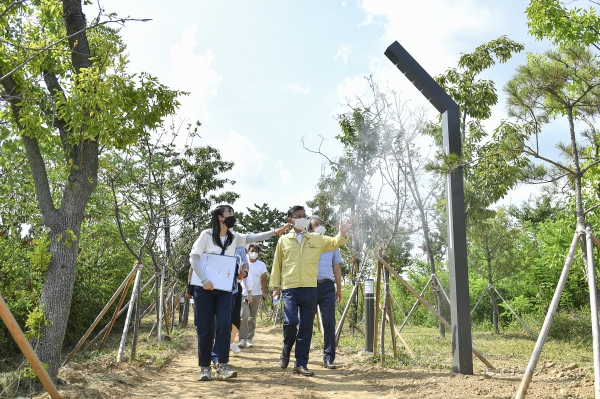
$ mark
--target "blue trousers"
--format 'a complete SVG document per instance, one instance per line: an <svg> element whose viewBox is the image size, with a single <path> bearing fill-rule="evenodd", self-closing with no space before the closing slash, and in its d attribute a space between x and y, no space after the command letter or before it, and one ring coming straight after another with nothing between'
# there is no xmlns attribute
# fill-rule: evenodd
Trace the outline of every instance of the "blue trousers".
<svg viewBox="0 0 600 399"><path fill-rule="evenodd" d="M195 323L198 340L198 350L199 366L204 367L210 366L213 343L218 350L218 362L226 364L229 359L229 349L231 330L231 316L232 296L231 292L216 290L205 290L201 287L196 286L194 290L195 318Z"/></svg>
<svg viewBox="0 0 600 399"><path fill-rule="evenodd" d="M336 304L335 291L335 286L333 281L326 281L318 284L317 289L317 302L321 315L323 330L324 341L323 354L323 360L333 362L335 361L336 348L335 329L335 308Z"/></svg>
<svg viewBox="0 0 600 399"><path fill-rule="evenodd" d="M239 294L240 297L241 295L241 288L236 291L236 292L232 294L232 302L231 309L232 307L231 313L232 321L234 316L233 312L235 311L236 306L236 300ZM218 363L219 353L219 348L217 347L216 340L211 353L211 358L213 363ZM227 349L229 352L229 345ZM230 337L229 340L231 340ZM231 335L231 330L230 333Z"/></svg>
<svg viewBox="0 0 600 399"><path fill-rule="evenodd" d="M282 298L284 302L284 322L283 326L284 340L283 350L286 354L290 354L294 344L296 345L295 352L295 367L303 366L307 366L312 335L313 325L317 302L317 287L301 287L288 289L282 291Z"/></svg>

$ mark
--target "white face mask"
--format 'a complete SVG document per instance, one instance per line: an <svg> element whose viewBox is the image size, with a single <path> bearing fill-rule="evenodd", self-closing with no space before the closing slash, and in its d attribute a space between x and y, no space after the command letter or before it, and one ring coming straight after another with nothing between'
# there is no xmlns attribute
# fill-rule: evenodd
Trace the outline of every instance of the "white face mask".
<svg viewBox="0 0 600 399"><path fill-rule="evenodd" d="M321 225L315 228L314 229L314 233L320 234L321 235L325 234L326 230L325 226L324 226Z"/></svg>
<svg viewBox="0 0 600 399"><path fill-rule="evenodd" d="M248 255L251 260L255 260L257 259L259 254L256 252L249 252L249 254Z"/></svg>
<svg viewBox="0 0 600 399"><path fill-rule="evenodd" d="M294 228L298 229L299 230L303 230L307 228L309 224L309 221L305 218L301 218L297 219L294 219Z"/></svg>

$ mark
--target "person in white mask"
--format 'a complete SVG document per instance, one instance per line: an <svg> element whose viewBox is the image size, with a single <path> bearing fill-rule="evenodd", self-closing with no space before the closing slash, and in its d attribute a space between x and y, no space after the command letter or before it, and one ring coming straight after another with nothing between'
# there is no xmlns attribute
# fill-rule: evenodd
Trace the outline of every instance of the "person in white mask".
<svg viewBox="0 0 600 399"><path fill-rule="evenodd" d="M271 274L271 283L273 287L273 299L282 299L284 303L283 348L280 357L280 367L284 369L288 367L291 351L295 344L295 356L294 373L306 376L315 375L307 367L314 319L317 303L317 276L319 259L323 252L333 251L348 240L347 234L351 226L350 222L340 223L339 234L334 238L306 231L309 224L304 207L300 206L294 206L288 210L288 222L293 223L293 232L282 235L277 244Z"/></svg>
<svg viewBox="0 0 600 399"><path fill-rule="evenodd" d="M342 298L341 291L341 269L340 264L343 262L339 248L333 251L323 252L320 257L318 268L317 283L317 303L321 316L323 331L324 344L323 349L323 366L328 369L336 369L335 361L336 351L335 326L336 322L335 317L336 300L339 304ZM325 234L326 230L323 222L319 217L313 216L310 220L309 232L313 232L319 234Z"/></svg>
<svg viewBox="0 0 600 399"><path fill-rule="evenodd" d="M239 332L240 341L239 342L239 347L245 347L249 348L253 347L253 339L255 334L256 324L256 316L260 306L261 300L266 300L267 296L267 269L265 264L258 259L260 252L260 246L257 244L250 244L248 248L249 268L249 274L245 281L242 282L243 292L243 299L241 309L241 320Z"/></svg>

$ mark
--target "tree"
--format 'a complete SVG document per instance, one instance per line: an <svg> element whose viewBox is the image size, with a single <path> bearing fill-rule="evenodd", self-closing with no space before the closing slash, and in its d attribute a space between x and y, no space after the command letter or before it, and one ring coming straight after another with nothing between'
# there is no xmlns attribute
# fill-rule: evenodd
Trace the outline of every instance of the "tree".
<svg viewBox="0 0 600 399"><path fill-rule="evenodd" d="M539 40L544 39L550 39L557 45L574 44L593 46L600 51L600 16L597 15L593 5L586 9L575 7L568 8L567 4L572 4L578 1L573 1L566 3L556 0L531 0L526 10L528 20L527 24L529 29L529 33ZM599 4L595 1L589 0L590 3Z"/></svg>
<svg viewBox="0 0 600 399"><path fill-rule="evenodd" d="M381 90L371 77L367 78L373 94L373 103L368 106L367 110L380 129L379 137L380 141L376 162L383 183L382 192L386 189L391 190L391 197L386 201L378 201L378 213L385 229L383 246L387 248L403 248L402 242L416 233L417 239L422 241L421 247L426 257L430 272L429 277L436 273L435 255L431 244L430 235L435 221L434 206L437 199L435 194L440 188L440 179L425 170L428 160L422 141L426 124L424 109L411 109L409 103L402 100L401 95L392 89ZM432 286L439 313L443 315L442 294L439 289L437 281L433 279ZM403 258L401 250L396 265L406 266L408 262ZM445 326L439 322L440 336L445 336ZM387 251L390 255L395 251Z"/></svg>
<svg viewBox="0 0 600 399"><path fill-rule="evenodd" d="M594 124L594 120L600 113L600 64L596 56L587 49L579 45L557 50L551 50L539 55L529 55L527 63L519 67L515 75L507 84L505 88L508 95L508 113L516 122L505 122L498 131L506 146L513 150L520 150L525 154L542 161L551 167L540 165L530 169L530 179L548 182L565 181L575 196L575 211L578 228L583 228L587 214L599 206L595 201L584 204L582 194L582 177L600 163L600 158L597 149L600 138ZM557 159L544 153L540 145L541 135L545 126L564 117L569 125L564 135L570 138L568 143L559 142L557 145L564 160ZM579 131L579 139L576 127L580 121L584 128ZM581 140L588 145L587 149L583 146Z"/></svg>
<svg viewBox="0 0 600 399"><path fill-rule="evenodd" d="M595 126L595 120L600 114L600 64L597 56L586 47L576 44L566 44L555 50L550 50L542 54L530 54L526 64L518 68L516 74L506 85L507 99L509 114L516 122L506 122L499 130L506 146L520 149L523 153L545 163L530 170L530 179L544 182L561 183L574 194L574 209L576 225L576 231L585 231L587 215L600 206L596 198L592 200L584 195L584 176L600 163L599 145L600 137ZM540 145L541 134L546 126L559 119L566 119L568 126L563 135L569 137L569 142L558 142L556 146L560 151L561 159L545 153ZM582 250L581 257L587 271L587 249L585 235L581 234L578 239Z"/></svg>
<svg viewBox="0 0 600 399"><path fill-rule="evenodd" d="M86 205L98 182L99 154L106 147L125 148L161 124L164 117L175 110L178 92L169 90L148 74L132 75L126 72L127 62L124 45L115 30L99 24L101 15L94 23L95 29L89 31L80 0L53 0L39 3L13 2L0 12L0 24L6 38L0 47L0 83L4 91L1 112L4 120L10 120L11 135L21 137L34 182L36 198L44 225L48 230L50 238L49 252L52 257L47 269L40 302L49 325L43 329L37 348L38 357L49 366L49 374L53 379L57 375L75 279L79 239ZM59 153L63 156L60 163L49 162L50 156Z"/></svg>
<svg viewBox="0 0 600 399"><path fill-rule="evenodd" d="M475 271L487 280L488 286L494 286L494 282L515 274L518 269L518 251L517 242L520 230L511 224L505 209L499 209L494 218L480 221L470 227L468 232L469 244L468 258L470 269ZM499 331L498 325L499 315L497 300L494 289L490 289L489 293L492 306L492 317L494 330L498 335Z"/></svg>
<svg viewBox="0 0 600 399"><path fill-rule="evenodd" d="M431 163L429 167L444 174L459 165L463 165L465 200L465 210L468 222L472 219L486 219L494 215L488 207L504 197L521 179L523 169L529 162L518 150L507 150L498 140L490 139L490 134L485 130L483 122L491 116L493 106L497 103L498 99L494 82L477 77L484 71L492 67L498 62L503 63L509 60L513 54L523 50L523 46L504 36L478 46L473 53L463 54L460 58L458 64L459 69L453 68L448 69L445 74L435 78L440 85L454 100L460 106L462 147L462 157L458 159L452 156L446 157L442 149L441 125L431 125L428 133L434 136L439 148L436 162Z"/></svg>
<svg viewBox="0 0 600 399"><path fill-rule="evenodd" d="M281 227L287 220L287 212L269 208L268 204L265 203L261 205L254 204L254 208L246 208L246 213L237 211L236 213L238 220L236 229L243 233L257 233ZM261 247L260 256L262 260L267 266L270 273L275 249L279 236L274 236L260 243Z"/></svg>

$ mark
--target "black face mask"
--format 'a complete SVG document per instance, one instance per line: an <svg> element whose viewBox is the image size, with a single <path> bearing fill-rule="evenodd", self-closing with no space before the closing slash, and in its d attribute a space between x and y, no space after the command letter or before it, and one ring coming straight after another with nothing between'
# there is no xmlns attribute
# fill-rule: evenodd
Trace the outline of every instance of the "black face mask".
<svg viewBox="0 0 600 399"><path fill-rule="evenodd" d="M228 228L232 228L235 224L236 222L236 218L233 216L229 216L224 219L224 223Z"/></svg>

